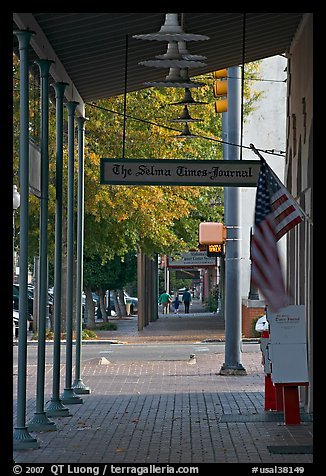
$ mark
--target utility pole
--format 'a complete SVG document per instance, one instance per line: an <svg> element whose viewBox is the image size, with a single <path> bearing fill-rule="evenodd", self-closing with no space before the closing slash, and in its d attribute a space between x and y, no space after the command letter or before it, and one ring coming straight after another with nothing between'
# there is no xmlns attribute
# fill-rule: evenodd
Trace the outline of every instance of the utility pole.
<svg viewBox="0 0 326 476"><path fill-rule="evenodd" d="M246 375L246 371L241 362L240 350L241 342L241 312L240 279L240 229L239 225L240 221L239 216L240 208L239 191L239 187L225 187L224 191L225 195L224 201L225 209L225 213L224 222L227 228L226 254L225 261L225 361L222 366L219 373L222 375ZM224 160L240 160L240 134L241 116L240 112L241 84L241 80L240 67L232 67L228 69L228 112L223 114L222 120L223 124L223 131L227 130L227 152Z"/></svg>

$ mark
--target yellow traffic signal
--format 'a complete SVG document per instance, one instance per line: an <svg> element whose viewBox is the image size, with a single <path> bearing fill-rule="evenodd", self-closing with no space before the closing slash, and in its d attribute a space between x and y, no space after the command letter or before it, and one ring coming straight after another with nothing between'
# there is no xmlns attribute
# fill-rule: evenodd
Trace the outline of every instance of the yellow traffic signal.
<svg viewBox="0 0 326 476"><path fill-rule="evenodd" d="M227 94L228 90L227 73L227 69L222 69L213 72L213 76L215 80L213 86L213 93L215 98L218 98L218 101L215 101L215 112L218 113L227 112Z"/></svg>
<svg viewBox="0 0 326 476"><path fill-rule="evenodd" d="M215 81L214 85L213 86L214 93L214 97L218 98L218 97L227 95L228 85L228 84L226 80L224 81Z"/></svg>
<svg viewBox="0 0 326 476"><path fill-rule="evenodd" d="M214 79L228 78L227 77L227 69L225 68L226 69L217 70L213 72L213 75Z"/></svg>
<svg viewBox="0 0 326 476"><path fill-rule="evenodd" d="M215 111L216 113L220 113L227 112L227 109L228 103L227 99L221 99L217 101L215 101Z"/></svg>

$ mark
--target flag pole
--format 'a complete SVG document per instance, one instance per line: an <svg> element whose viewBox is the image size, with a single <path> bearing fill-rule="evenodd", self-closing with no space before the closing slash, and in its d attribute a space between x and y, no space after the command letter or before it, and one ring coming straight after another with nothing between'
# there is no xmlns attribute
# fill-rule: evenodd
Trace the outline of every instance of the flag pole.
<svg viewBox="0 0 326 476"><path fill-rule="evenodd" d="M289 191L289 198L293 201L294 205L298 208L303 217L312 225L313 225L313 221L312 220L306 212L302 209L298 203L290 193ZM266 162L264 158L254 146L251 142L249 145L250 147L257 156L262 160ZM285 186L281 181L274 171L269 167L275 179L281 187L285 187Z"/></svg>

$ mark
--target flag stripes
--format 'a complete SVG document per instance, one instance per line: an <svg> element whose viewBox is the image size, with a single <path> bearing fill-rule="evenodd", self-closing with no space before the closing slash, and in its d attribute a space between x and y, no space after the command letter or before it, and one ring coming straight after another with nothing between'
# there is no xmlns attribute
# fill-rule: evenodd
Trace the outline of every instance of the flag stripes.
<svg viewBox="0 0 326 476"><path fill-rule="evenodd" d="M262 292L272 312L277 310L282 307L286 306L288 301L286 295L280 261L279 258L275 236L274 221L272 216L270 215L256 227L252 242L252 281Z"/></svg>
<svg viewBox="0 0 326 476"><path fill-rule="evenodd" d="M252 260L252 281L260 290L272 312L276 312L279 309L288 305L288 297L285 288L281 264L278 252L277 241L283 236L292 228L302 221L303 215L293 198L269 167L265 160L261 158L261 166L258 180L256 197L254 234L252 240L251 256Z"/></svg>
<svg viewBox="0 0 326 476"><path fill-rule="evenodd" d="M278 188L271 198L271 207L274 213L274 217L276 224L276 239L278 240L288 232L292 228L298 224L303 220L303 214L293 198L275 175L270 168L267 173L270 175L270 185L272 190Z"/></svg>

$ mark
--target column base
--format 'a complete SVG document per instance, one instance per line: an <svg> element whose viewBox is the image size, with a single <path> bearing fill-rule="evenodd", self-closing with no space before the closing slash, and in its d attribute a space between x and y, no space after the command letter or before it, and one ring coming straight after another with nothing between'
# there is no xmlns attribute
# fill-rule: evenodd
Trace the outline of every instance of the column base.
<svg viewBox="0 0 326 476"><path fill-rule="evenodd" d="M24 428L16 428L14 429L13 440L13 449L15 450L26 449L35 449L40 447L39 441L30 435L27 429L27 427L22 427Z"/></svg>
<svg viewBox="0 0 326 476"><path fill-rule="evenodd" d="M233 366L226 365L225 363L224 363L221 368L219 374L219 375L232 376L243 376L247 375L247 373L245 369L242 365L243 364L237 364Z"/></svg>
<svg viewBox="0 0 326 476"><path fill-rule="evenodd" d="M47 417L45 412L36 412L35 414L34 412L34 416L32 419L28 424L28 430L33 431L53 431L57 430L55 423L49 420Z"/></svg>
<svg viewBox="0 0 326 476"><path fill-rule="evenodd" d="M75 394L90 394L91 392L90 388L84 384L82 380L80 379L76 379L78 380L75 380L72 386L73 390Z"/></svg>
<svg viewBox="0 0 326 476"><path fill-rule="evenodd" d="M82 404L83 402L83 400L75 394L73 389L71 388L66 388L63 393L61 397L61 400L63 404Z"/></svg>
<svg viewBox="0 0 326 476"><path fill-rule="evenodd" d="M51 401L46 409L46 415L52 417L60 417L73 416L69 413L69 409L67 408L62 404L60 399L51 399Z"/></svg>

